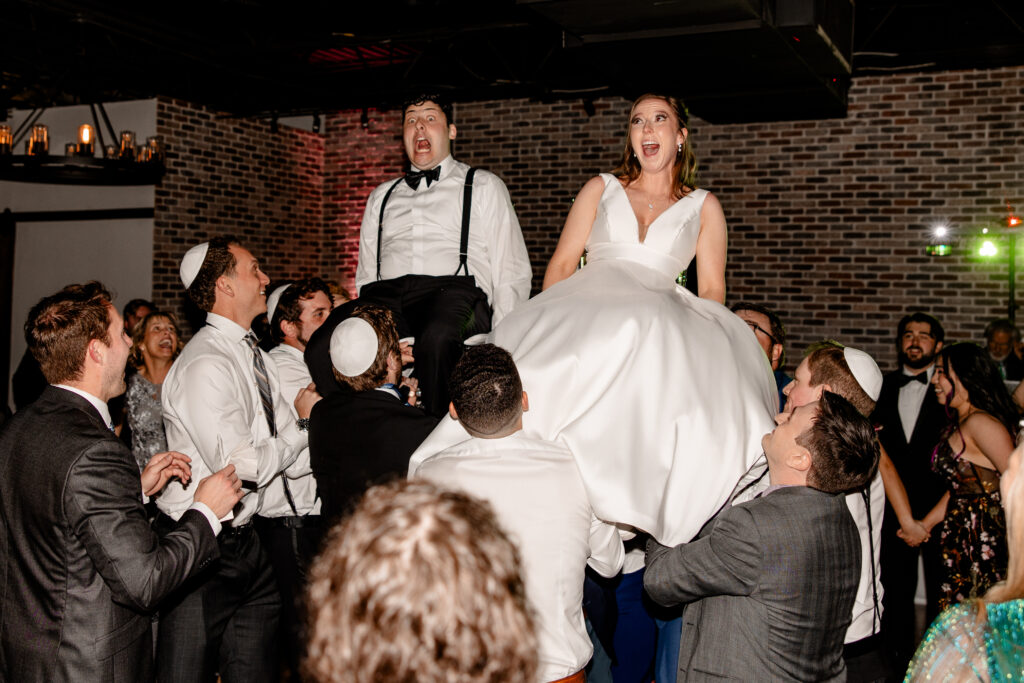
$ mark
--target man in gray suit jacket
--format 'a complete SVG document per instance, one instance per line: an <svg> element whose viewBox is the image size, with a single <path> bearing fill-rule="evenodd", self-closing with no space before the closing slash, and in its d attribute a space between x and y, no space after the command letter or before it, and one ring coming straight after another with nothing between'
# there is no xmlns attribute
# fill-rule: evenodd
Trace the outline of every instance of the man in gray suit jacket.
<svg viewBox="0 0 1024 683"><path fill-rule="evenodd" d="M141 475L132 454L112 432L107 401L124 391L123 373L130 345L121 319L104 287L96 282L71 286L39 302L30 313L25 336L50 385L38 400L17 413L0 434L0 586L0 681L150 681L154 675L149 613L167 593L217 559L218 519L228 514L240 497L240 483L230 467L202 480L196 488L196 504L170 533L160 538L150 529L141 495L155 495L172 476L189 479L188 458L175 452L156 454Z"/></svg>
<svg viewBox="0 0 1024 683"><path fill-rule="evenodd" d="M671 548L649 541L644 587L654 601L666 606L685 604L677 680L684 682L716 679L844 681L843 642L850 619L860 572L860 544L857 528L840 493L865 485L877 468L878 448L870 422L842 397L825 391L820 400L777 416L778 427L762 439L772 484L759 498L726 509L705 527L697 540Z"/></svg>

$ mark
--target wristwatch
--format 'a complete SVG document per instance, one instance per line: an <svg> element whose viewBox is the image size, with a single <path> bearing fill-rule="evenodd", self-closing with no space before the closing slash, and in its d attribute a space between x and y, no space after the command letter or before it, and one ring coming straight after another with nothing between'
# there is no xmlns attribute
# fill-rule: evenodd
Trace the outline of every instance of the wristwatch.
<svg viewBox="0 0 1024 683"><path fill-rule="evenodd" d="M298 418L296 421L296 425L298 430L305 433L309 431L310 422L310 418Z"/></svg>

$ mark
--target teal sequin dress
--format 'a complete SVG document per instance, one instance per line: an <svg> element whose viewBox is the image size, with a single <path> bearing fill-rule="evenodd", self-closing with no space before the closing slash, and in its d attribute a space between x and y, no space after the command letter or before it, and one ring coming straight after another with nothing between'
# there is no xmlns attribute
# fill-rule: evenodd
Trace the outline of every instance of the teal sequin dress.
<svg viewBox="0 0 1024 683"><path fill-rule="evenodd" d="M918 649L907 673L905 682L932 681L1024 681L1024 600L1018 599L1005 602L986 605L979 600L972 600L949 608L935 620Z"/></svg>

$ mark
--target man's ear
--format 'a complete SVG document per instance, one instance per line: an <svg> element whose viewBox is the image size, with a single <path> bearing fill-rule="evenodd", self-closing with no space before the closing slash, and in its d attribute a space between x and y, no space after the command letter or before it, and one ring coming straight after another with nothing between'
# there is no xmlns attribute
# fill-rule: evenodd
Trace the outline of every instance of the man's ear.
<svg viewBox="0 0 1024 683"><path fill-rule="evenodd" d="M529 402L527 392L524 390L522 393L522 402L523 412L529 411Z"/></svg>
<svg viewBox="0 0 1024 683"><path fill-rule="evenodd" d="M812 457L808 449L796 443L796 448L787 455L786 460L787 466L794 470L806 473L810 468L812 461Z"/></svg>
<svg viewBox="0 0 1024 683"><path fill-rule="evenodd" d="M216 279L216 289L225 293L225 295L233 297L234 294L231 282L229 276L223 275Z"/></svg>
<svg viewBox="0 0 1024 683"><path fill-rule="evenodd" d="M105 347L99 339L93 339L88 343L87 350L87 355L95 364L100 365L102 364L105 356Z"/></svg>
<svg viewBox="0 0 1024 683"><path fill-rule="evenodd" d="M824 392L835 393L831 385L827 383L824 383L815 387L817 393L816 394L815 400L820 400L823 396Z"/></svg>
<svg viewBox="0 0 1024 683"><path fill-rule="evenodd" d="M279 324L281 332L285 338L297 338L299 330L298 326L294 323L283 319Z"/></svg>
<svg viewBox="0 0 1024 683"><path fill-rule="evenodd" d="M448 137L449 140L453 140L456 139L457 133L457 129L455 124L449 124Z"/></svg>
<svg viewBox="0 0 1024 683"><path fill-rule="evenodd" d="M454 405L451 401L449 404L448 412L451 418L458 421L458 416L457 411Z"/></svg>
<svg viewBox="0 0 1024 683"><path fill-rule="evenodd" d="M938 353L942 349L943 345L943 341L939 341L935 343L934 353Z"/></svg>
<svg viewBox="0 0 1024 683"><path fill-rule="evenodd" d="M774 368L781 358L783 351L783 346L777 343L772 346L771 350L771 354L770 365Z"/></svg>

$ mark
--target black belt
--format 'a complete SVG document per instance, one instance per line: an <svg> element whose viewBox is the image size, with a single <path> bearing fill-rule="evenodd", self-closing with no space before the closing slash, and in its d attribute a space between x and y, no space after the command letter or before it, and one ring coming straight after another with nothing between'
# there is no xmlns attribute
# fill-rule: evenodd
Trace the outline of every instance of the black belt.
<svg viewBox="0 0 1024 683"><path fill-rule="evenodd" d="M844 659L853 659L882 649L884 644L881 633L877 633L872 635L851 643L844 645L843 655Z"/></svg>
<svg viewBox="0 0 1024 683"><path fill-rule="evenodd" d="M321 525L321 515L306 515L304 516L294 516L268 517L258 516L256 519L261 526L276 528L293 528L316 527Z"/></svg>

